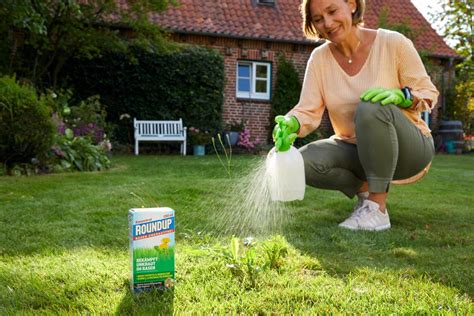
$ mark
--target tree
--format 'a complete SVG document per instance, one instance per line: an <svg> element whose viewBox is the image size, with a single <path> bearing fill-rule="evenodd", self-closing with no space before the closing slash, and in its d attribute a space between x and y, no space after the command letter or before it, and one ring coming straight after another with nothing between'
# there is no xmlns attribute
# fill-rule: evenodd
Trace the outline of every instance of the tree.
<svg viewBox="0 0 474 316"><path fill-rule="evenodd" d="M433 20L444 25L444 37L455 42L455 49L459 55L463 56L463 61L456 66L456 78L454 86L449 95L449 106L446 114L452 119L458 119L463 121L464 125L464 129L466 133L474 133L474 62L473 58L474 52L474 3L470 0L451 0L439 2L442 8L441 12L432 15Z"/></svg>
<svg viewBox="0 0 474 316"><path fill-rule="evenodd" d="M455 49L461 56L466 57L465 62L470 62L472 66L472 57L474 53L474 2L467 0L459 0L439 1L442 9L441 12L432 15L433 20L440 23L444 26L444 37L455 42Z"/></svg>
<svg viewBox="0 0 474 316"><path fill-rule="evenodd" d="M27 79L38 87L42 87L44 84L56 86L59 72L68 59L75 57L82 57L91 58L99 56L102 51L108 49L122 50L126 51L131 43L155 49L164 47L165 43L164 36L159 27L150 22L148 18L151 12L160 12L164 10L170 5L177 5L176 0L19 0L3 0L0 9L0 33L5 40L0 42L0 72L11 75L15 73L20 77Z"/></svg>

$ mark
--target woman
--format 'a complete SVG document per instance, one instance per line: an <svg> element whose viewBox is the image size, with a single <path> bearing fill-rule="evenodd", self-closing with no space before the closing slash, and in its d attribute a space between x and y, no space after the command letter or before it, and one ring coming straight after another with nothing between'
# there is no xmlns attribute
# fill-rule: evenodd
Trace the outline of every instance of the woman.
<svg viewBox="0 0 474 316"><path fill-rule="evenodd" d="M420 58L411 41L399 33L382 29L374 30L362 27L365 0L304 0L302 4L303 26L306 37L326 39L326 43L316 48L309 58L300 99L297 105L284 116L277 116L274 137L277 150L284 151L297 137L303 137L318 127L325 109L327 109L335 134L329 139L320 140L309 144L300 149L304 159L307 184L322 189L339 190L350 198L359 197L353 213L340 226L348 229L381 230L391 228L386 204L390 183L394 180L409 183L420 178L427 170L434 155L433 141L428 127L419 115L423 111L430 111L436 103L438 92L430 80Z"/></svg>

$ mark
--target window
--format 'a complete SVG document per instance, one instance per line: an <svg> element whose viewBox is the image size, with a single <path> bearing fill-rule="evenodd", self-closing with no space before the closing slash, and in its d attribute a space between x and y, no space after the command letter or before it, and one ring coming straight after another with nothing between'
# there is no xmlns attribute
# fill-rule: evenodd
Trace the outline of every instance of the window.
<svg viewBox="0 0 474 316"><path fill-rule="evenodd" d="M237 97L240 98L268 100L270 99L270 84L271 66L269 63L257 62L239 61L237 67L237 85L236 83Z"/></svg>

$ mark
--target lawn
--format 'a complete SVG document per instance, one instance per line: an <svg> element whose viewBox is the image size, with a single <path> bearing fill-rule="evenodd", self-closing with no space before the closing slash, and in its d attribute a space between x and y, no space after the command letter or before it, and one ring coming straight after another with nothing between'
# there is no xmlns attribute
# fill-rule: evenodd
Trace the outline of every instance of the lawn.
<svg viewBox="0 0 474 316"><path fill-rule="evenodd" d="M350 213L353 203L340 193L307 188L305 200L274 208L264 203L256 205L266 208L266 212L253 217L245 195L258 190L258 182L247 182L244 189L236 189L246 174L262 163L262 158L255 156L236 156L232 158L232 173L230 177L214 155L204 157L154 156L112 157L113 168L107 172L54 174L29 177L0 177L0 314L184 314L220 314L241 313L248 314L331 313L472 314L474 293L474 155L456 156L437 155L427 178L417 184L392 187L388 205L393 229L380 233L346 231L336 226ZM176 283L174 290L133 295L128 288L130 278L127 213L131 207L171 206L176 212ZM240 238L241 258L232 261L229 254L233 234ZM254 239L250 246L243 246L242 239L251 235Z"/></svg>

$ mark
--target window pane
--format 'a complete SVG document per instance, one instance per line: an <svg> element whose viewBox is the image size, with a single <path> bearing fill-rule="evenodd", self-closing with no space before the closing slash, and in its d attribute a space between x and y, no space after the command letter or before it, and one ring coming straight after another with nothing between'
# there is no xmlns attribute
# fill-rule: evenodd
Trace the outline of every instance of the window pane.
<svg viewBox="0 0 474 316"><path fill-rule="evenodd" d="M245 65L239 64L238 67L238 76L240 77L244 77L249 78L250 76L250 65Z"/></svg>
<svg viewBox="0 0 474 316"><path fill-rule="evenodd" d="M268 67L265 65L257 65L256 68L256 77L259 78L267 78Z"/></svg>
<svg viewBox="0 0 474 316"><path fill-rule="evenodd" d="M267 91L267 81L265 80L256 80L256 92L259 93L266 93Z"/></svg>
<svg viewBox="0 0 474 316"><path fill-rule="evenodd" d="M250 92L250 80L248 79L239 79L238 82L238 91L241 92Z"/></svg>

